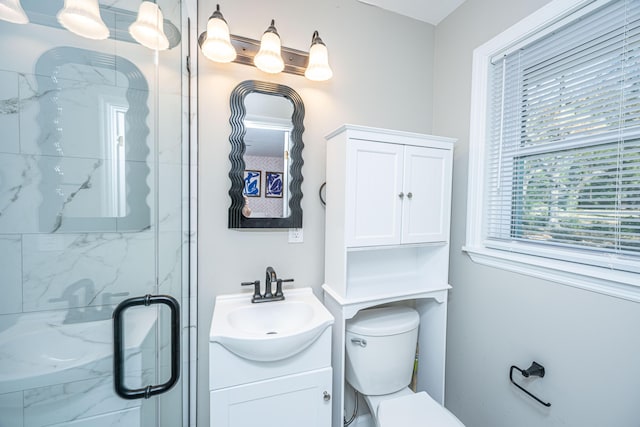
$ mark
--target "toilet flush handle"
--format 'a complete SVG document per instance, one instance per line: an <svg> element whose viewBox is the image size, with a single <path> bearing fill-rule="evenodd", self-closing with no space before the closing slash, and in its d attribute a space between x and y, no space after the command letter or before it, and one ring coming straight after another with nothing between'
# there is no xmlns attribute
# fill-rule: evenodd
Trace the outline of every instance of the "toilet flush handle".
<svg viewBox="0 0 640 427"><path fill-rule="evenodd" d="M365 347L367 346L367 342L365 339L357 338L351 338L351 342L354 344L360 345L361 347Z"/></svg>

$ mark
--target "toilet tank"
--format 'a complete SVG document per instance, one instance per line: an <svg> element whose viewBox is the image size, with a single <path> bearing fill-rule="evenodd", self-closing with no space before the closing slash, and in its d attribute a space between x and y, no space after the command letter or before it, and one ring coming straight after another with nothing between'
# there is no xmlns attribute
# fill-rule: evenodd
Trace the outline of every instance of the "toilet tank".
<svg viewBox="0 0 640 427"><path fill-rule="evenodd" d="M419 319L419 315L414 309L407 307L389 307L363 310L346 323L346 381L363 395L381 395L393 393L407 387L411 380L415 357Z"/></svg>

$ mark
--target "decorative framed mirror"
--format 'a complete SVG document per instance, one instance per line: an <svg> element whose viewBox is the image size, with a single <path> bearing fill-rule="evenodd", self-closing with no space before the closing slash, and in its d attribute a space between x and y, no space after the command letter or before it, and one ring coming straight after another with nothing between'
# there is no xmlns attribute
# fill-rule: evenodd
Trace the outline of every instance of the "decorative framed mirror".
<svg viewBox="0 0 640 427"><path fill-rule="evenodd" d="M231 113L230 122L232 130L230 135L231 151L230 155L231 167L229 174L231 185L229 192L231 202L228 228L302 228L301 190L303 161L302 156L304 145L302 140L304 112L304 107L301 97L290 87L268 82L249 80L241 83L232 90L230 99Z"/></svg>

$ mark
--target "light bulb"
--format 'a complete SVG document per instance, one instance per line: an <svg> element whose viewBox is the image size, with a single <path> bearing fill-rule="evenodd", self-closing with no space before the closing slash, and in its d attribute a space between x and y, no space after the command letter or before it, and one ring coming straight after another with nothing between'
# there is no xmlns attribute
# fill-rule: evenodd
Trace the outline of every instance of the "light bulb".
<svg viewBox="0 0 640 427"><path fill-rule="evenodd" d="M143 1L139 8L136 21L128 28L131 35L137 42L146 47L153 50L165 50L169 48L169 42L164 32L164 27L163 22L164 20L162 12L156 4L150 1Z"/></svg>
<svg viewBox="0 0 640 427"><path fill-rule="evenodd" d="M20 3L20 0L0 0L0 19L13 23L20 24L26 24L30 21L27 16Z"/></svg>
<svg viewBox="0 0 640 427"><path fill-rule="evenodd" d="M209 59L216 62L226 63L231 62L236 58L237 54L235 49L230 41L229 28L219 9L219 5L217 5L217 9L210 18L207 25L207 33L206 38L202 44L201 49L203 54Z"/></svg>
<svg viewBox="0 0 640 427"><path fill-rule="evenodd" d="M324 81L329 79L334 75L328 63L328 51L325 45L319 36L318 32L315 31L312 38L312 43L310 48L308 65L305 71L305 77L314 81Z"/></svg>
<svg viewBox="0 0 640 427"><path fill-rule="evenodd" d="M57 14L57 18L61 25L68 30L76 34L89 39L99 40L108 38L110 33L100 15L98 0L65 0L63 9Z"/></svg>
<svg viewBox="0 0 640 427"><path fill-rule="evenodd" d="M281 56L281 42L275 26L274 20L272 20L269 28L265 32L262 37L259 51L254 58L254 64L261 70L273 74L281 72L284 68L284 62Z"/></svg>

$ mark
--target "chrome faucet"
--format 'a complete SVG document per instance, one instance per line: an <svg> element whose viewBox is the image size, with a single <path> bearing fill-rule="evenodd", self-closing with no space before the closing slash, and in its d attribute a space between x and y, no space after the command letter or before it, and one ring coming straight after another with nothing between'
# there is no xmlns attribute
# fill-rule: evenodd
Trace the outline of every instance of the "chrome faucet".
<svg viewBox="0 0 640 427"><path fill-rule="evenodd" d="M295 279L278 279L275 271L272 266L267 266L265 274L265 293L261 295L260 282L261 281L257 280L250 282L242 282L241 286L254 286L254 291L251 302L254 303L285 300L285 299L282 289L282 282L293 282ZM276 282L276 291L274 295L272 287L273 282Z"/></svg>

